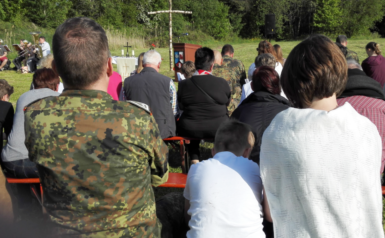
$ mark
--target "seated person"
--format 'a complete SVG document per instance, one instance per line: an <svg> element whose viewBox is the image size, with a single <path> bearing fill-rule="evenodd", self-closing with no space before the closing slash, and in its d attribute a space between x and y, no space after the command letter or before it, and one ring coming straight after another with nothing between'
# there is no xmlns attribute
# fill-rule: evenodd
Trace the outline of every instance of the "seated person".
<svg viewBox="0 0 385 238"><path fill-rule="evenodd" d="M7 53L7 51L2 44L3 44L3 40L1 38L0 41L0 71L3 71L5 68L8 62Z"/></svg>
<svg viewBox="0 0 385 238"><path fill-rule="evenodd" d="M6 80L2 79L0 79L0 136L1 140L0 147L0 151L2 151L3 145L3 140L8 137L12 129L13 125L14 113L14 109L12 105L9 101L10 96L11 96L14 91L13 86L10 86Z"/></svg>
<svg viewBox="0 0 385 238"><path fill-rule="evenodd" d="M53 51L54 57L53 68L62 79L66 90L58 97L48 97L29 105L25 110L25 120L26 144L30 160L36 163L44 193L44 207L48 212L53 227L51 237L67 235L73 237L159 237L161 226L156 216L154 192L151 185L158 186L168 180L168 149L162 139L154 118L148 110L141 103L116 101L107 93L109 78L113 73L112 60L109 56L109 48L106 34L102 27L93 20L82 17L68 19L56 29L53 39Z"/></svg>
<svg viewBox="0 0 385 238"><path fill-rule="evenodd" d="M251 151L254 144L254 137L249 125L234 120L230 120L221 124L216 134L214 146L212 150L213 158L194 165L190 168L184 192L186 219L188 222L190 229L187 233L187 238L226 237L259 238L265 238L262 223L264 213L262 209L263 197L262 192L263 188L258 165L251 160L247 159Z"/></svg>
<svg viewBox="0 0 385 238"><path fill-rule="evenodd" d="M182 65L181 72L184 77L185 78L181 80L187 79L192 77L196 71L196 70L194 62L190 61L187 61ZM179 81L181 81L180 79Z"/></svg>
<svg viewBox="0 0 385 238"><path fill-rule="evenodd" d="M188 79L179 82L178 89L178 96L179 108L184 111L177 124L178 135L183 136L203 139L206 138L214 138L217 130L220 124L228 119L227 105L229 104L231 92L228 84L224 79L210 75L214 65L214 51L205 47L198 49L195 53L195 66L197 70L197 74ZM196 163L200 161L199 140L191 140L190 144L186 145L192 163Z"/></svg>
<svg viewBox="0 0 385 238"><path fill-rule="evenodd" d="M19 51L18 52L18 56L12 61L16 68L16 70L21 70L23 65L22 66L22 62L26 59L25 58L27 52L25 48L28 43L28 41L24 39L21 39L19 45L21 50Z"/></svg>
<svg viewBox="0 0 385 238"><path fill-rule="evenodd" d="M138 57L138 64L137 69L136 69L130 73L130 76L132 76L140 73L143 69L143 59L145 52L142 52Z"/></svg>
<svg viewBox="0 0 385 238"><path fill-rule="evenodd" d="M255 68L257 68L263 66L267 66L273 68L271 69L275 69L276 61L276 60L272 54L268 53L266 54L262 54L258 55L255 59ZM240 103L252 93L253 91L251 87L252 78L253 74L249 76L250 79L251 80L244 85L243 84L242 92L241 96Z"/></svg>
<svg viewBox="0 0 385 238"><path fill-rule="evenodd" d="M2 152L3 171L7 177L16 178L38 178L39 176L35 163L29 160L28 151L24 143L25 139L24 124L24 108L31 103L43 98L51 96L59 96L58 89L60 81L58 75L51 69L44 68L36 71L33 76L33 82L34 90L31 90L21 95L17 102L13 128L8 138L8 142Z"/></svg>
<svg viewBox="0 0 385 238"><path fill-rule="evenodd" d="M176 94L176 88L172 79L160 74L159 71L162 59L160 54L154 50L148 50L143 57L143 70L138 74L128 77L124 82L124 92L126 99L144 103L154 115L163 139L170 137L175 136L176 132L175 117L178 113Z"/></svg>
<svg viewBox="0 0 385 238"><path fill-rule="evenodd" d="M289 55L282 73L281 84L285 93L294 106L278 113L263 134L260 156L261 175L268 203L273 220L275 237L306 237L310 238L333 237L370 237L383 238L382 212L383 208L379 170L381 166L382 145L381 138L375 125L368 119L360 114L348 103L337 105L337 98L344 90L347 80L348 69L345 57L339 49L328 37L320 35L312 35L293 48Z"/></svg>
<svg viewBox="0 0 385 238"><path fill-rule="evenodd" d="M273 68L266 66L261 66L256 69L252 78L251 87L254 92L249 95L233 113L231 117L234 118L251 126L256 141L250 157L250 159L259 164L260 147L262 140L262 136L265 130L276 115L280 112L288 108L290 104L288 100L280 96L281 90L280 82L278 74Z"/></svg>
<svg viewBox="0 0 385 238"><path fill-rule="evenodd" d="M361 67L359 63L353 59L347 60L348 66L348 80L345 88L341 95L338 97L337 101L339 105L344 105L347 101L357 112L366 117L374 123L377 127L382 139L382 155L380 173L383 173L385 165L385 127L382 125L385 120L385 98L381 88L381 84L373 79L369 77L363 72Z"/></svg>

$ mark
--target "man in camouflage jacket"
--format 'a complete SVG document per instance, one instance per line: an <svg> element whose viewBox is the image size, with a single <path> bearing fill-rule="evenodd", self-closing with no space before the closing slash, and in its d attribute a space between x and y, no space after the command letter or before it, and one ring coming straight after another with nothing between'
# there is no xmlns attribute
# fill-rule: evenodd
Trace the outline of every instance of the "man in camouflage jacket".
<svg viewBox="0 0 385 238"><path fill-rule="evenodd" d="M339 35L336 40L336 42L340 44L345 47L346 47L346 54L345 56L347 60L349 59L353 59L357 62L359 63L358 53L357 55L357 53L353 51L348 49L347 46L348 42L347 41L347 37L344 35Z"/></svg>
<svg viewBox="0 0 385 238"><path fill-rule="evenodd" d="M44 192L44 206L48 213L53 224L51 238L55 235L70 235L76 237L160 237L161 225L156 216L155 200L152 186L158 186L168 180L168 149L161 137L155 120L146 104L134 102L122 102L113 100L107 91L109 77L112 73L112 65L109 55L107 38L103 29L95 22L87 18L71 18L57 28L53 40L54 68L62 78L66 90L58 97L49 97L36 102L25 108L25 121L26 143L30 159L36 163Z"/></svg>
<svg viewBox="0 0 385 238"><path fill-rule="evenodd" d="M227 107L230 117L232 113L237 107L240 102L241 96L241 89L240 82L237 77L237 73L236 70L233 70L227 67L223 66L223 59L221 53L218 51L214 50L214 54L215 58L214 65L212 72L212 75L225 79L228 83L230 87L231 93L231 100L229 106Z"/></svg>

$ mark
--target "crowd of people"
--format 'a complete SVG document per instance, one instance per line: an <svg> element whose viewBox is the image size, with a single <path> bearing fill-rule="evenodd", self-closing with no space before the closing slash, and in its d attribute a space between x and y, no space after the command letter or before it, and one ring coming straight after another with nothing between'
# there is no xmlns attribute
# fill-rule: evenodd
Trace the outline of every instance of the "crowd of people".
<svg viewBox="0 0 385 238"><path fill-rule="evenodd" d="M4 41L0 38L0 71L9 70L14 70L19 71L23 73L33 73L36 71L38 63L41 58L46 57L51 54L51 49L49 44L44 36L40 36L39 39L38 47L32 43L27 41L26 39L21 39L19 45L17 45L18 55L12 62L14 64L14 68L10 68L11 62L7 57L9 48L4 46Z"/></svg>
<svg viewBox="0 0 385 238"><path fill-rule="evenodd" d="M57 28L53 38L53 56L46 65L34 73L31 88L17 100L16 114L8 100L14 89L4 80L0 80L0 128L7 136L7 143L2 150L0 163L5 176L15 178L40 178L44 193L44 205L51 222L46 224L47 236L106 237L309 237L383 237L381 179L385 163L385 99L383 88L385 81L385 62L377 43L371 42L365 47L368 57L360 64L356 53L348 49L346 36L339 36L335 42L322 35L313 35L299 43L285 59L279 46L262 40L257 47L258 54L246 73L243 63L235 57L234 47L225 44L221 52L205 47L196 50L194 62L186 61L182 67L183 78L176 89L173 80L159 73L161 65L161 55L153 49L139 55L138 68L123 82L119 74L113 71L106 33L99 24L89 18L70 18ZM156 202L153 188L166 182L169 176L168 147L163 140L176 135L191 138L187 148L192 164L183 194L170 194ZM214 141L211 158L203 158L200 153L201 139Z"/></svg>

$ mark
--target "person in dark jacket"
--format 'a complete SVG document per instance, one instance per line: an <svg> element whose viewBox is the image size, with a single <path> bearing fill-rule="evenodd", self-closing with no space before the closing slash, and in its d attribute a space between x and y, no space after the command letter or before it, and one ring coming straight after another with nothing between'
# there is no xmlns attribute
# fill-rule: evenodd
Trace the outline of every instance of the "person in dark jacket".
<svg viewBox="0 0 385 238"><path fill-rule="evenodd" d="M368 58L363 61L362 64L363 71L367 74L366 75L374 79L381 84L381 87L384 87L385 83L385 59L381 54L380 45L374 42L371 42L366 45L366 52L368 56Z"/></svg>
<svg viewBox="0 0 385 238"><path fill-rule="evenodd" d="M259 164L260 147L263 133L275 116L275 115L289 107L290 105L289 101L280 95L281 91L281 87L279 81L279 75L274 69L268 66L261 66L254 71L251 86L254 92L247 97L233 113L232 117L251 126L255 137L255 145L250 156L250 159Z"/></svg>
<svg viewBox="0 0 385 238"><path fill-rule="evenodd" d="M143 57L143 69L140 73L125 79L124 84L124 93L126 98L133 101L140 102L142 107L152 112L158 125L162 139L175 136L176 132L175 115L177 112L176 108L177 106L175 85L171 79L159 73L161 62L161 55L154 50L148 50Z"/></svg>
<svg viewBox="0 0 385 238"><path fill-rule="evenodd" d="M1 138L0 149L0 153L1 153L3 146L3 138L6 138L7 138L11 131L13 126L14 110L13 105L9 102L8 102L11 95L14 91L13 86L10 86L6 80L2 79L0 79L0 133ZM4 132L5 136L5 137L3 135ZM1 158L0 161L1 163Z"/></svg>
<svg viewBox="0 0 385 238"><path fill-rule="evenodd" d="M222 78L211 75L214 63L214 52L209 48L204 47L199 49L195 52L195 64L197 71L194 76L179 83L177 95L179 108L184 111L179 119L177 126L178 135L183 136L203 139L204 138L214 138L217 130L220 124L228 119L227 105L229 105L231 92L228 83ZM192 163L197 163L200 159L199 144L200 140L192 140L187 149Z"/></svg>

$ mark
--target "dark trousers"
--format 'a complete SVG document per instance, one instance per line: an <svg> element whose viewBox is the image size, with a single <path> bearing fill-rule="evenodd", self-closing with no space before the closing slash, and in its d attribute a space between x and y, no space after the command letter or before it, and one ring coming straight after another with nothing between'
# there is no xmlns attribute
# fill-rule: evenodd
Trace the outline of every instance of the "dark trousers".
<svg viewBox="0 0 385 238"><path fill-rule="evenodd" d="M20 160L9 162L4 162L2 163L5 176L7 177L14 178L39 178L38 170L37 169L36 164L28 159L23 159L25 160Z"/></svg>
<svg viewBox="0 0 385 238"><path fill-rule="evenodd" d="M21 69L22 65L22 63L25 58L24 56L19 56L12 61L19 71Z"/></svg>

